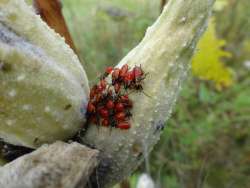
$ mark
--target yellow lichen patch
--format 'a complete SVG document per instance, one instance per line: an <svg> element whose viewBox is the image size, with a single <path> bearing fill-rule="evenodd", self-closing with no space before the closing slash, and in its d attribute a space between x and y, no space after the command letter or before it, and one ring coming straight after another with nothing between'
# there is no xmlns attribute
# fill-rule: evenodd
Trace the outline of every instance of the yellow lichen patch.
<svg viewBox="0 0 250 188"><path fill-rule="evenodd" d="M208 29L200 41L198 45L198 51L196 55L194 56L192 64L192 71L194 75L201 79L206 80L210 80L214 82L217 89L221 89L224 87L229 87L233 82L232 75L233 77L232 71L228 67L223 64L222 59L224 57L229 57L232 55L228 52L223 50L222 48L225 44L225 41L217 38L215 28L215 23L211 19Z"/></svg>

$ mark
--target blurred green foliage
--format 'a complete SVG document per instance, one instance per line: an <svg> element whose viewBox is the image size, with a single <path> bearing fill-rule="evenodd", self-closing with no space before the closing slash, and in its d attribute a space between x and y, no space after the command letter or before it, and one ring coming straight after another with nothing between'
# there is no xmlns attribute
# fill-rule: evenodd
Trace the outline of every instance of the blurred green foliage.
<svg viewBox="0 0 250 188"><path fill-rule="evenodd" d="M102 72L107 65L114 65L136 45L143 37L147 27L152 24L155 19L159 14L159 7L157 3L153 3L145 0L138 0L134 1L130 0L112 0L108 1L92 0L63 0L64 9L64 14L79 52L80 59L84 62L84 66L92 84L97 77L98 72Z"/></svg>
<svg viewBox="0 0 250 188"><path fill-rule="evenodd" d="M167 124L160 142L150 156L150 172L155 181L163 188L177 188L181 187L190 188L245 188L250 187L250 86L249 68L245 62L250 59L250 5L249 0L218 0L214 13L214 33L202 44L202 48L197 61L201 69L206 60L206 65L215 64L214 68L218 68L225 71L232 68L234 83L228 88L221 87L220 91L216 90L210 78L205 81L191 75L180 95L175 111ZM160 11L160 1L141 0L63 0L64 13L79 52L79 54L92 84L100 73L107 65L114 65L142 39L147 27L153 23ZM144 163L131 179L134 186L139 174L145 170ZM223 58L223 54L216 54L228 51L231 55ZM212 38L217 42L211 45L206 44ZM225 41L222 47L221 40Z"/></svg>
<svg viewBox="0 0 250 188"><path fill-rule="evenodd" d="M248 50L248 54L242 52L244 49L244 44L245 42L250 40L250 10L250 5L249 0L227 0L227 6L221 11L216 12L216 20L218 24L217 25L218 35L223 38L228 42L226 49L232 53L233 53L232 63L235 60L239 60L243 61L246 58L250 59L250 47ZM235 65L238 63L234 63Z"/></svg>

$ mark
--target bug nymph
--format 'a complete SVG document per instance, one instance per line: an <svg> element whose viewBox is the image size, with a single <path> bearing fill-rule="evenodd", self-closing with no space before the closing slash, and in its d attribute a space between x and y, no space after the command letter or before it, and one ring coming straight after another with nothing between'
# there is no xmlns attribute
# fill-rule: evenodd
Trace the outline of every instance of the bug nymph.
<svg viewBox="0 0 250 188"><path fill-rule="evenodd" d="M112 73L113 69L114 68L110 66L106 68L104 74L100 76L100 78L101 80L106 78L107 77Z"/></svg>
<svg viewBox="0 0 250 188"><path fill-rule="evenodd" d="M129 88L132 89L139 91L142 91L143 89L143 85L142 87L143 81L146 78L147 74L147 73L145 74L141 67L141 64L139 68L139 66L135 66L132 71L133 76L132 74L133 79L132 84L129 85Z"/></svg>
<svg viewBox="0 0 250 188"><path fill-rule="evenodd" d="M99 83L93 86L90 92L90 100L88 104L86 116L88 121L87 122L93 123L99 126L114 128L118 128L124 130L131 128L129 121L132 116L131 111L133 107L133 102L129 99L129 95L127 90L131 90L130 93L134 91L143 92L143 81L146 77L146 75L140 66L136 66L132 69L126 64L119 68L107 67L104 74L101 77ZM109 83L106 78L111 74L111 83Z"/></svg>
<svg viewBox="0 0 250 188"><path fill-rule="evenodd" d="M119 123L118 123L117 127L122 130L125 130L130 129L131 126L130 123L126 122L121 122Z"/></svg>

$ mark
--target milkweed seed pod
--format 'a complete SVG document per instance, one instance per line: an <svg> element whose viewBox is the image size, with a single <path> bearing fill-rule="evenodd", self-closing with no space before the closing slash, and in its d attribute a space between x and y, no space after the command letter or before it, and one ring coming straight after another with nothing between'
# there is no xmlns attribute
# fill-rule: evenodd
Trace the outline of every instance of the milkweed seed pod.
<svg viewBox="0 0 250 188"><path fill-rule="evenodd" d="M50 143L56 140L64 140L74 135L84 121L84 110L80 113L80 109L85 109L87 101L87 96L89 92L87 77L77 57L65 42L63 38L57 34L45 24L24 1L25 0L1 0L0 3L0 100L0 138L6 142L11 144L24 146L34 148L39 146L44 143Z"/></svg>
<svg viewBox="0 0 250 188"><path fill-rule="evenodd" d="M156 22L147 31L146 35L139 45L132 50L117 66L120 68L127 63L132 68L139 65L147 75L143 82L143 92L133 92L129 95L133 102L132 118L130 119L131 128L127 130L113 129L91 125L82 140L83 143L91 145L102 152L102 164L97 175L102 184L109 186L121 180L132 172L148 154L159 139L161 132L175 102L180 89L182 81L186 78L190 60L195 50L196 44L207 25L207 20L210 14L214 0L170 0L163 12Z"/></svg>

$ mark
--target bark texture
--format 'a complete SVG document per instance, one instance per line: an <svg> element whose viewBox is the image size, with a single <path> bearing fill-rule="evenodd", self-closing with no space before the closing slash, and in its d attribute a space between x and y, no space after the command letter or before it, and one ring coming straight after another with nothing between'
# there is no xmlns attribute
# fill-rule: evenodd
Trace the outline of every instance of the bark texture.
<svg viewBox="0 0 250 188"><path fill-rule="evenodd" d="M98 163L97 157L98 151L90 149L84 146L77 143L73 143L69 144L61 142L57 142L53 144L48 146L42 146L37 150L14 161L0 168L0 187L3 188L84 188L88 181L89 177L94 169Z"/></svg>

